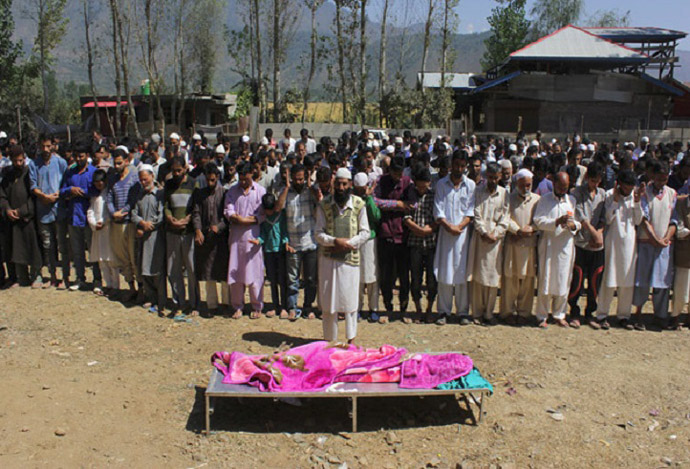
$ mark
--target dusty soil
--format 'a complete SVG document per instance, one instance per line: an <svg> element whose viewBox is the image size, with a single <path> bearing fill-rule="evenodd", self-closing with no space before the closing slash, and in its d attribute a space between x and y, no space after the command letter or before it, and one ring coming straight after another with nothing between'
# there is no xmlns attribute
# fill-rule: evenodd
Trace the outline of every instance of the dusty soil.
<svg viewBox="0 0 690 469"><path fill-rule="evenodd" d="M181 325L88 293L15 289L0 292L0 467L249 467L396 467L662 467L668 465L690 466L690 332L647 332L575 330L468 326L404 325L398 321L384 326L359 323L359 343L370 347L388 343L415 351L461 351L469 354L497 390L487 401L484 421L475 427L468 413L451 398L360 400L359 433L351 434L346 399L310 400L300 408L268 400L220 402L212 422L215 433L203 436L203 391L211 371L209 356L218 349L268 353L284 342L296 345L322 336L319 320L290 323L276 319L232 320L220 317Z"/></svg>

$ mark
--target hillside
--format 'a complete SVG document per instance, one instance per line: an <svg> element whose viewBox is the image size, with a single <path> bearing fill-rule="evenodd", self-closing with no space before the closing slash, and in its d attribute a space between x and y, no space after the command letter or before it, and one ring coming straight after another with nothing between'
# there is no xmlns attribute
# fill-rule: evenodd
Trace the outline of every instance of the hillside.
<svg viewBox="0 0 690 469"><path fill-rule="evenodd" d="M55 69L61 82L87 83L82 5L80 0L68 0L66 15L71 21L63 41L55 51ZM413 84L417 73L420 68L423 44L423 24L415 24L406 28L406 36L403 43L402 30L389 27L387 68L391 83L403 60L402 72L408 84ZM90 23L98 56L94 72L98 92L104 94L114 92L112 65L109 57L111 48L109 35L110 23L109 11L103 2L92 2L91 9L92 19ZM291 85L304 83L304 73L297 69L300 62L307 64L310 38L310 21L308 9L302 7L296 24L294 37L290 45L283 68L283 87L287 90ZM454 35L452 44L456 56L452 71L480 72L479 60L484 51L483 41L488 37L488 32ZM230 59L224 37L218 37L218 54L214 90L218 92L228 91L238 83L240 76L231 71ZM371 66L367 67L367 87L373 94L378 78L380 24L369 20L367 56ZM15 36L23 41L25 50L28 55L34 38L36 26L23 14L23 2L15 1L13 6L16 25ZM317 11L317 30L334 41L333 30L335 6L327 2ZM134 32L130 56L130 83L133 88L146 77L140 62L140 52ZM328 97L323 85L328 82L327 63L322 63L315 78L312 92L314 100ZM238 15L238 0L227 0L225 11L225 25L229 30L241 28L241 21ZM440 35L434 34L427 68L432 71L438 69L440 42ZM335 62L335 49L329 53L329 61ZM203 25L189 25L189 27L203 27Z"/></svg>

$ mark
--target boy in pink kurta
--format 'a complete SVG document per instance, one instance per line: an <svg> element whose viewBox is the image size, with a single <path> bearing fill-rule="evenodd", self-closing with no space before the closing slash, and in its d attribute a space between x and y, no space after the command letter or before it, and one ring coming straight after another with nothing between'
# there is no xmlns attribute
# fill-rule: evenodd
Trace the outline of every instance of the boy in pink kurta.
<svg viewBox="0 0 690 469"><path fill-rule="evenodd" d="M249 289L250 298L252 306L251 319L259 318L263 307L263 284L264 280L262 248L249 242L260 235L260 224L263 218L261 210L261 201L266 190L252 180L252 174L250 164L243 163L236 169L240 180L229 189L225 197L225 204L224 215L230 221L229 240L229 258L228 281L230 287L231 299L234 310L233 319L239 319L242 315L245 286Z"/></svg>

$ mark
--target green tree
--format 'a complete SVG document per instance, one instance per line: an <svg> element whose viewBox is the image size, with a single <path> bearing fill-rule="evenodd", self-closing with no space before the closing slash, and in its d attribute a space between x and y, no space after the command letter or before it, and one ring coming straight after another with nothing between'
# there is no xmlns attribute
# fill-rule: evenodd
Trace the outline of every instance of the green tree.
<svg viewBox="0 0 690 469"><path fill-rule="evenodd" d="M584 0L536 0L530 11L531 15L534 19L532 23L532 38L535 40L569 24L576 24L580 19L583 13L584 5Z"/></svg>
<svg viewBox="0 0 690 469"><path fill-rule="evenodd" d="M485 41L486 50L480 62L484 70L488 70L500 64L514 51L519 49L525 45L529 31L530 24L526 17L525 6L526 0L496 0L500 4L494 8L487 20L491 28L492 35Z"/></svg>
<svg viewBox="0 0 690 469"><path fill-rule="evenodd" d="M33 52L37 57L41 75L41 79L43 90L43 114L46 115L49 110L48 81L48 73L54 61L52 51L59 45L62 40L69 22L68 18L64 16L64 12L67 0L31 0L27 12L29 18L34 21L37 27L36 37L34 41Z"/></svg>
<svg viewBox="0 0 690 469"><path fill-rule="evenodd" d="M588 19L587 24L592 27L625 27L630 25L630 10L623 13L616 9L610 10L598 10Z"/></svg>

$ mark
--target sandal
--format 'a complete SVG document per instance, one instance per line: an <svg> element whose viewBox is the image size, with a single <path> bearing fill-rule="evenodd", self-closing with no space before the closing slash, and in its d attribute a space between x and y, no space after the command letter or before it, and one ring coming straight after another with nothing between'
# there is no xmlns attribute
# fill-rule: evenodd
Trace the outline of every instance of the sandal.
<svg viewBox="0 0 690 469"><path fill-rule="evenodd" d="M546 318L539 323L537 327L541 329L547 329L548 325Z"/></svg>
<svg viewBox="0 0 690 469"><path fill-rule="evenodd" d="M175 314L173 317L173 321L179 323L190 323L193 321L185 314L180 312L180 313Z"/></svg>
<svg viewBox="0 0 690 469"><path fill-rule="evenodd" d="M286 310L282 310L280 313L279 318L283 320L288 319L288 312Z"/></svg>
<svg viewBox="0 0 690 469"><path fill-rule="evenodd" d="M316 316L314 312L310 312L307 316L307 319L316 319Z"/></svg>
<svg viewBox="0 0 690 469"><path fill-rule="evenodd" d="M250 319L258 319L261 317L261 313L258 311L252 311L250 314Z"/></svg>
<svg viewBox="0 0 690 469"><path fill-rule="evenodd" d="M276 312L275 310L271 310L267 312L266 312L265 316L268 318L272 318L276 316Z"/></svg>
<svg viewBox="0 0 690 469"><path fill-rule="evenodd" d="M240 309L239 309L235 311L231 317L233 319L239 319L242 317L243 313L244 312Z"/></svg>

